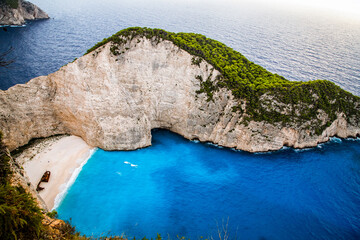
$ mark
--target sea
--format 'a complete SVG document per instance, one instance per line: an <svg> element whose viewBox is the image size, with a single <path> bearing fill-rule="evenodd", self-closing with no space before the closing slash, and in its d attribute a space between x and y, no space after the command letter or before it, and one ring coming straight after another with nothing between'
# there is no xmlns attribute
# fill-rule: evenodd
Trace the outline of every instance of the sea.
<svg viewBox="0 0 360 240"><path fill-rule="evenodd" d="M257 154L223 148L210 144L187 140L178 135L162 129L155 129L152 133L152 146L134 151L115 151L109 152L98 149L82 168L77 178L56 207L60 218L71 222L81 234L95 237L119 235L129 238L156 238L157 234L167 239L257 239L360 239L360 139L344 139L332 138L330 142L309 149L299 150L286 147L276 152ZM25 83L34 77L50 74L69 62L80 57L96 43L122 29L133 26L160 28L174 32L195 32L220 41L240 52L251 61L290 80L303 81L318 79L327 79L360 97L360 20L327 14L309 9L304 11L274 7L270 4L260 5L239 1L210 1L196 0L192 1L96 0L31 0L50 15L51 19L26 22L27 26L0 28L0 53L12 48L7 58L15 63L0 69L0 89L5 90L16 84Z"/></svg>

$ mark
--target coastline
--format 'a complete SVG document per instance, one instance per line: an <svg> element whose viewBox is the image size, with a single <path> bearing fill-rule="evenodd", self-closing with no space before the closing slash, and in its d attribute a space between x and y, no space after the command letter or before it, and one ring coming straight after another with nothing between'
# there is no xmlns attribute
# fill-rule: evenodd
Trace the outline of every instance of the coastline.
<svg viewBox="0 0 360 240"><path fill-rule="evenodd" d="M23 166L26 177L28 178L35 189L45 171L51 171L49 182L42 182L40 186L45 189L37 193L45 203L48 210L52 210L57 208L65 196L67 191L75 181L87 161L97 149L89 146L84 140L79 137L75 136L60 135L36 140L19 153L15 155L16 162ZM210 142L202 142L198 140L189 140L193 142L198 143L208 144L218 148L227 148L236 151L242 151L234 148L230 148ZM333 141L340 142L344 139L350 139L346 138L330 137L329 140L323 143L319 143L316 147L321 148L322 144ZM292 148L296 151L302 151L312 149L315 147L312 147L308 148ZM277 151L258 152L254 154L272 153ZM360 140L360 138L352 138L355 140ZM279 150L289 147L285 146Z"/></svg>
<svg viewBox="0 0 360 240"><path fill-rule="evenodd" d="M80 137L74 136L59 136L40 140L27 148L17 156L15 157L16 161L22 165L27 176L35 189L45 171L51 171L49 182L42 182L40 186L45 189L37 193L41 196L49 210L51 210L58 206L66 192L66 191L74 182L82 168L95 150L95 149L86 144Z"/></svg>

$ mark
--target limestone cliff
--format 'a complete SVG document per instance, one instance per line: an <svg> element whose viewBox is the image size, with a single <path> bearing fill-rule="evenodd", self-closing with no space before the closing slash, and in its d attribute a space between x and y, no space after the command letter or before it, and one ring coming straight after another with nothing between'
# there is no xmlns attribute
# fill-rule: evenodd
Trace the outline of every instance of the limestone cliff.
<svg viewBox="0 0 360 240"><path fill-rule="evenodd" d="M234 97L232 91L222 88L214 92L211 101L207 94L198 92L205 80L213 82L222 74L206 61L194 63L194 57L168 40L159 41L155 39L137 36L117 47L115 52L113 42L107 42L90 53L63 67L58 71L47 76L43 76L33 79L26 84L17 85L5 91L0 91L0 128L4 134L4 142L12 150L27 143L30 139L66 133L82 137L89 145L108 150L131 150L151 145L151 129L164 128L177 133L189 139L197 139L251 152L277 150L285 145L297 148L310 147L328 140L330 136L354 137L360 134L360 125L357 119L349 121L343 112L336 112L336 119L318 134L309 128L310 124L315 124L319 121L328 122L329 116L319 110L318 115L313 117L318 121L309 120L300 124L291 124L272 123L265 121L244 120L247 111L234 111L234 106L242 106L243 101ZM282 104L269 96L263 95L261 104L269 103L271 108L275 109ZM353 102L359 111L360 101ZM291 106L285 106L286 111L290 111Z"/></svg>
<svg viewBox="0 0 360 240"><path fill-rule="evenodd" d="M19 0L10 0L12 1L1 0L0 3L0 25L21 25L25 24L25 20L44 19L50 18L49 17L45 12L35 5L27 1Z"/></svg>

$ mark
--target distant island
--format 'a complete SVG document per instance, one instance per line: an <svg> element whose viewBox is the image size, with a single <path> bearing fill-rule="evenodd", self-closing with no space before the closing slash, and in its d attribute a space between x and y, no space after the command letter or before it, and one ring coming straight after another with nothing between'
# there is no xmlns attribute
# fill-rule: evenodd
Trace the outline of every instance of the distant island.
<svg viewBox="0 0 360 240"><path fill-rule="evenodd" d="M0 26L17 25L24 25L26 20L44 19L48 19L49 17L45 12L35 5L27 1L21 0L0 0Z"/></svg>

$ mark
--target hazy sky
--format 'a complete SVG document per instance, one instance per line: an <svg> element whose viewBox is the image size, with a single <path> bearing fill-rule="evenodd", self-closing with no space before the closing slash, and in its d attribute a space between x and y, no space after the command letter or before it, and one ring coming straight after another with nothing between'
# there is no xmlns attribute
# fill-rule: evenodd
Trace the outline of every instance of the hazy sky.
<svg viewBox="0 0 360 240"><path fill-rule="evenodd" d="M360 0L254 0L256 1L268 4L275 4L281 6L285 8L289 6L299 7L304 9L303 10L309 9L320 10L323 12L331 14L336 14L355 17L360 19Z"/></svg>
<svg viewBox="0 0 360 240"><path fill-rule="evenodd" d="M286 9L290 9L299 11L303 11L314 10L319 11L322 13L340 15L348 17L356 18L360 20L360 0L206 0L206 2L213 2L220 3L229 2L241 4L241 3L260 4L263 6L269 6L281 8ZM186 2L187 0L181 0ZM193 0L188 0L190 2Z"/></svg>
<svg viewBox="0 0 360 240"><path fill-rule="evenodd" d="M360 15L360 1L358 0L290 0L292 1L286 0L257 0L260 1L273 2L278 4L295 5L305 6L309 7L318 8L326 10L331 10L341 12L349 12L356 13Z"/></svg>

